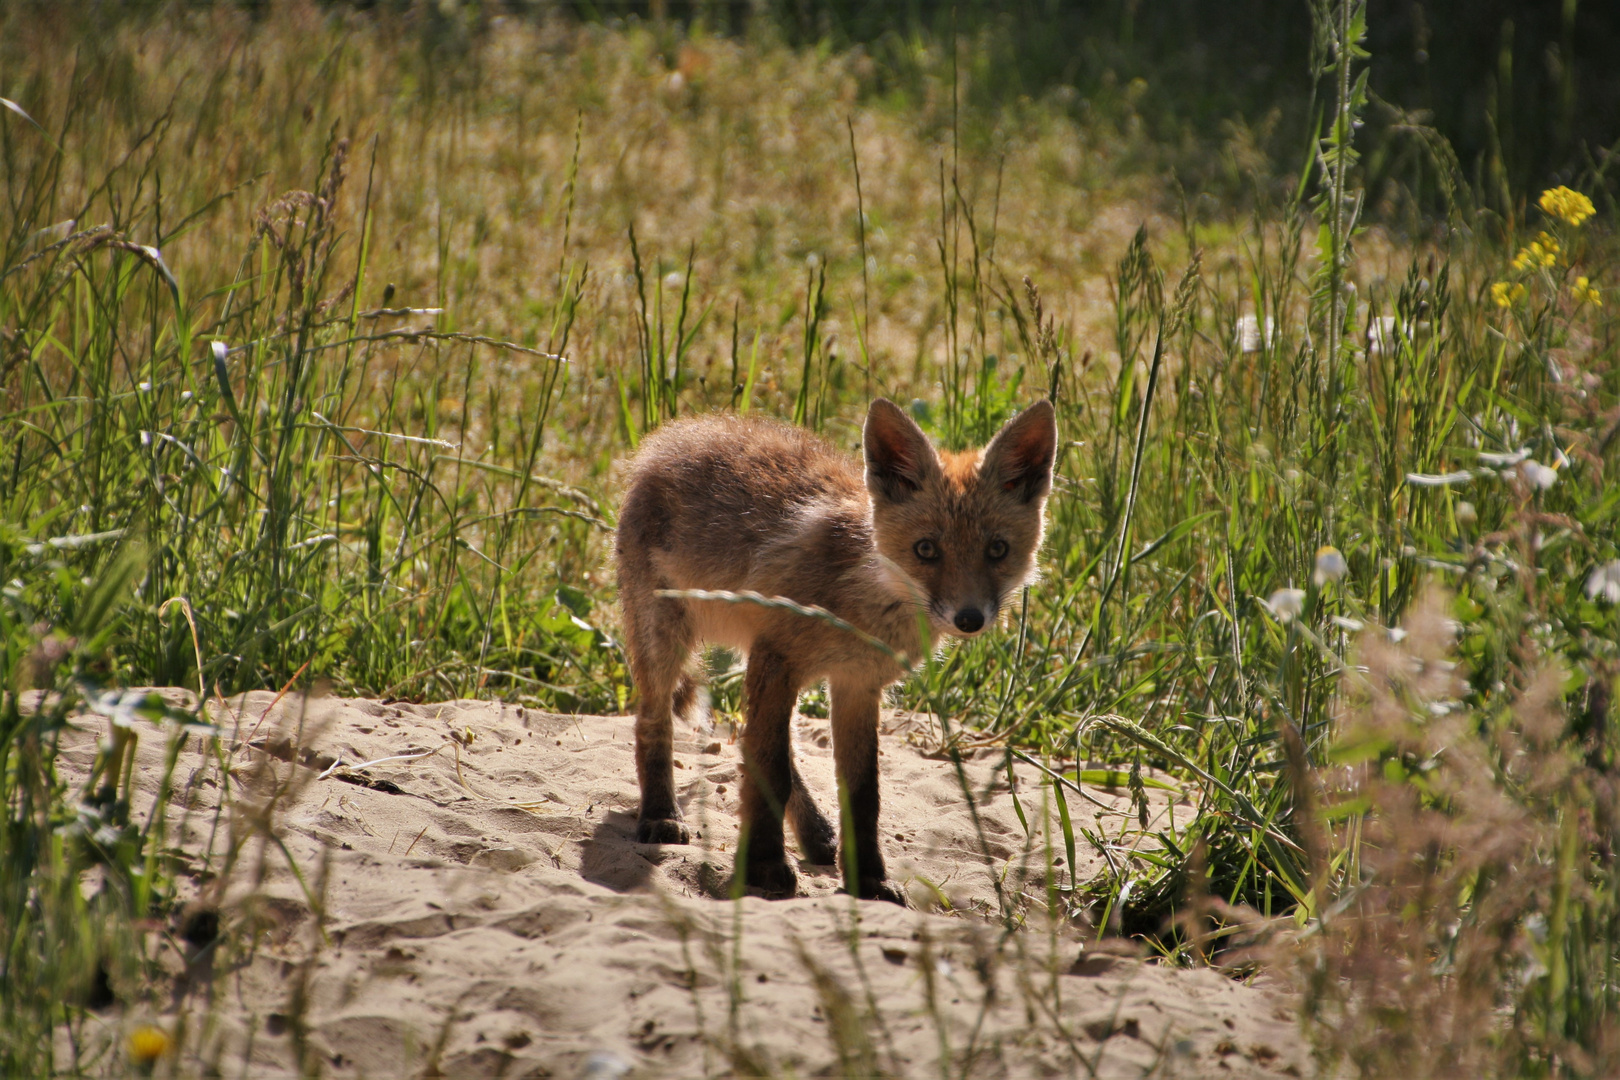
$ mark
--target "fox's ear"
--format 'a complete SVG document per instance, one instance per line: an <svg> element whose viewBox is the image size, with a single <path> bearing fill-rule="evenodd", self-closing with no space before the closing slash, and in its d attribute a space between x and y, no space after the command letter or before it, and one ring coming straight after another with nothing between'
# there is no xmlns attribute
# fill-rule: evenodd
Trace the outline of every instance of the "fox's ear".
<svg viewBox="0 0 1620 1080"><path fill-rule="evenodd" d="M866 484L871 495L902 503L920 490L926 478L938 470L938 460L934 450L917 424L897 406L887 399L879 398L872 401L864 428L863 443L866 466Z"/></svg>
<svg viewBox="0 0 1620 1080"><path fill-rule="evenodd" d="M1046 495L1050 489L1057 437L1054 409L1049 401L1041 400L1009 421L995 437L984 452L980 474L1006 492L1015 494L1020 500L1026 502Z"/></svg>

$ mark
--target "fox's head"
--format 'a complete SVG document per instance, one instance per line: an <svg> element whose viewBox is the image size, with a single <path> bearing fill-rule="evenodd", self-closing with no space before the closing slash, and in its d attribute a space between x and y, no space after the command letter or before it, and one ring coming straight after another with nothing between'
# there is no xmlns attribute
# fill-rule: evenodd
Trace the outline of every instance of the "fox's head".
<svg viewBox="0 0 1620 1080"><path fill-rule="evenodd" d="M896 585L924 605L935 627L966 638L977 634L994 621L1011 595L1033 576L1035 556L1043 536L1045 500L1050 490L1057 435L1052 404L1042 400L1009 421L984 449L957 453L937 452L913 420L889 400L874 400L865 423L863 443L877 549L890 571L905 576Z"/></svg>

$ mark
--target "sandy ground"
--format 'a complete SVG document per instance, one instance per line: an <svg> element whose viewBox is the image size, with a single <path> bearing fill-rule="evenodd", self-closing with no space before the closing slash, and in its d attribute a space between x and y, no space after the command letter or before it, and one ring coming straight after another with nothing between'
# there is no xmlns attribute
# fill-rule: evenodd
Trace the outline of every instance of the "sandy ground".
<svg viewBox="0 0 1620 1080"><path fill-rule="evenodd" d="M678 848L635 844L632 723L625 717L561 716L479 701L424 705L336 699L282 699L255 693L211 709L237 746L218 757L195 738L179 755L169 813L198 897L222 897L225 921L254 920L253 948L229 955L167 934L159 948L178 985L148 1013L170 1028L182 1017L226 1075L272 1076L315 1067L328 1076L575 1077L754 1075L841 1076L1264 1076L1308 1074L1308 1056L1284 998L1206 970L1172 970L1086 946L1078 927L1054 926L1034 899L1044 897L1047 859L1035 770L1020 766L1019 785L1032 839L1017 819L1000 751L981 751L966 762L978 827L951 762L928 752L932 734L916 718L885 717L882 826L892 876L906 883L917 907L849 900L831 868L801 864L799 898L728 900L740 754L727 729L677 730L677 780L695 842ZM824 810L836 806L826 721L796 719L801 768ZM61 753L65 780L83 776L105 725L86 716ZM154 799L165 753L162 732L148 726L138 744L137 787ZM1101 871L1102 855L1081 846L1080 879ZM1116 832L1126 816L1103 813L1102 824ZM132 1018L108 1016L105 1037ZM227 873L225 855L234 842L240 857ZM1124 795L1096 794L1123 811ZM1176 810L1158 794L1154 814ZM1100 810L1073 799L1088 819Z"/></svg>

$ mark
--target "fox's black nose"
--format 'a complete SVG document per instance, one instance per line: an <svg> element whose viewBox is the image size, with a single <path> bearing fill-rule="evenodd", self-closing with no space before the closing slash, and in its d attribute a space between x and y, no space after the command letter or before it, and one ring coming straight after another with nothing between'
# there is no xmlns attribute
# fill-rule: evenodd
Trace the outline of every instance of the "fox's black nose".
<svg viewBox="0 0 1620 1080"><path fill-rule="evenodd" d="M953 622L958 630L966 634L976 633L984 626L985 620L983 614L976 608L965 608L957 612Z"/></svg>

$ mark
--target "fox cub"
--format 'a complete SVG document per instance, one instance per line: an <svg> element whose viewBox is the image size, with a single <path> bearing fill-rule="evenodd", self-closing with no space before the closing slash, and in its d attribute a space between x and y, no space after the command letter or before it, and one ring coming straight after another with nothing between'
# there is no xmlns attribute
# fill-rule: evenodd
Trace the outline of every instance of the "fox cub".
<svg viewBox="0 0 1620 1080"><path fill-rule="evenodd" d="M940 633L971 639L991 625L1014 593L1031 578L1042 535L1057 439L1053 407L1042 400L1008 422L983 451L937 452L911 418L889 400L873 401L863 428L864 469L807 431L777 423L727 415L669 423L646 439L631 468L616 538L616 557L630 670L637 688L636 757L641 796L637 841L678 845L690 839L674 789L672 764L673 714L691 717L700 690L689 663L700 641L729 646L747 653L738 875L770 896L793 896L797 879L784 850L783 818L790 822L809 863L836 864L840 850L834 828L809 795L793 759L789 723L800 690L825 678L830 688L831 724L840 796L848 810L843 841L845 886L855 896L906 902L887 877L879 840L878 731L881 691L906 673L897 661L841 627L796 613L748 603L661 597L658 590L750 590L825 609L912 660L924 657Z"/></svg>

